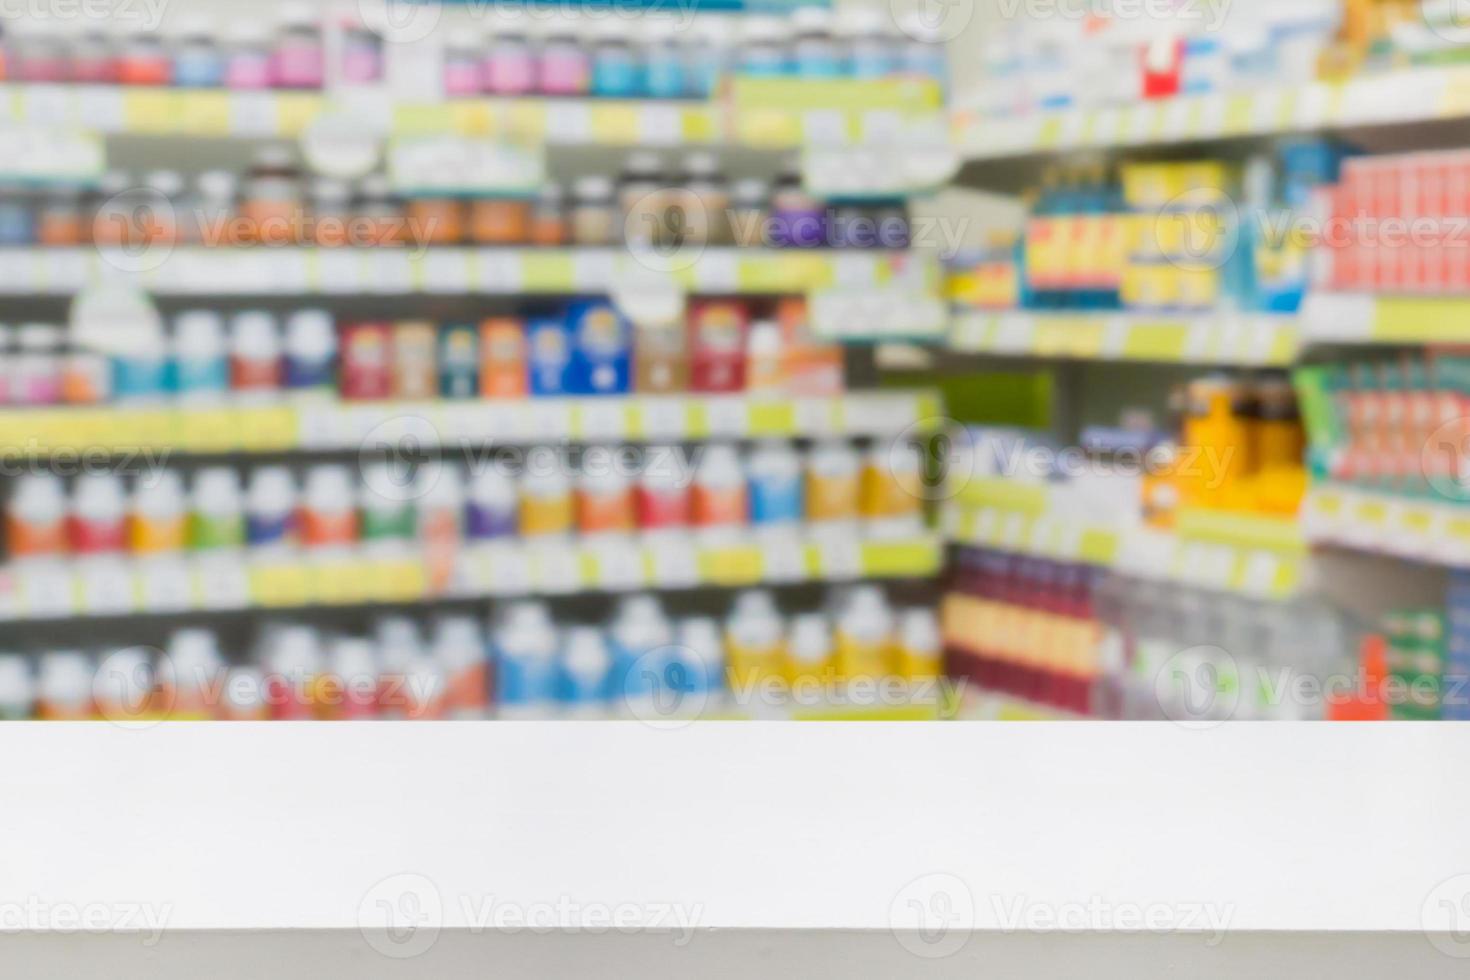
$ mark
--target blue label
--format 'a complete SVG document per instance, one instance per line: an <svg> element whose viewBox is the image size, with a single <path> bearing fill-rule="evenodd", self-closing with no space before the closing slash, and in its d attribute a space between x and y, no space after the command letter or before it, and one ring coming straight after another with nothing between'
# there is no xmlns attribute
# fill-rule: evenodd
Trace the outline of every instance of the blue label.
<svg viewBox="0 0 1470 980"><path fill-rule="evenodd" d="M181 53L176 56L174 67L174 84L180 87L193 88L219 87L223 84L225 64L222 55L211 52L194 54Z"/></svg>
<svg viewBox="0 0 1470 980"><path fill-rule="evenodd" d="M591 74L591 89L593 94L606 97L633 97L641 95L644 83L640 66L630 52L601 50L594 53Z"/></svg>
<svg viewBox="0 0 1470 980"><path fill-rule="evenodd" d="M249 544L255 546L279 543L287 540L290 536L294 522L290 513L282 515L246 515L246 539Z"/></svg>
<svg viewBox="0 0 1470 980"><path fill-rule="evenodd" d="M562 664L559 674L558 695L562 703L582 705L607 702L609 691L609 675L605 673L595 676L568 668Z"/></svg>
<svg viewBox="0 0 1470 980"><path fill-rule="evenodd" d="M508 655L503 651L499 651L496 670L498 704L513 706L530 706L555 701L557 683L557 666L554 660L543 658L525 658Z"/></svg>
<svg viewBox="0 0 1470 980"><path fill-rule="evenodd" d="M750 516L752 523L761 524L799 522L805 517L803 487L801 478L791 479L766 479L754 478L750 481L749 494Z"/></svg>
<svg viewBox="0 0 1470 980"><path fill-rule="evenodd" d="M743 53L739 66L741 74L756 77L777 77L787 74L787 62L780 52L774 50L748 49Z"/></svg>
<svg viewBox="0 0 1470 980"><path fill-rule="evenodd" d="M334 387L334 363L332 358L320 359L307 359L288 356L285 361L284 370L285 387L291 389L301 389Z"/></svg>
<svg viewBox="0 0 1470 980"><path fill-rule="evenodd" d="M556 318L542 318L530 321L527 328L529 376L533 395L556 395L573 393L574 383L572 372L572 344L569 331L563 322Z"/></svg>
<svg viewBox="0 0 1470 980"><path fill-rule="evenodd" d="M163 359L121 357L114 360L114 394L118 399L135 398L149 398L161 395L167 391L168 383L167 361Z"/></svg>
<svg viewBox="0 0 1470 980"><path fill-rule="evenodd" d="M686 94L686 82L683 62L675 53L660 53L651 57L647 65L647 95L652 98L668 99L679 98Z"/></svg>
<svg viewBox="0 0 1470 980"><path fill-rule="evenodd" d="M567 319L574 343L574 374L576 390L583 394L623 394L630 390L632 351L631 325L611 304L599 301L572 304L568 309Z"/></svg>
<svg viewBox="0 0 1470 980"><path fill-rule="evenodd" d="M184 359L176 362L174 373L174 389L181 394L223 392L230 390L228 359L222 356L218 358L192 359Z"/></svg>

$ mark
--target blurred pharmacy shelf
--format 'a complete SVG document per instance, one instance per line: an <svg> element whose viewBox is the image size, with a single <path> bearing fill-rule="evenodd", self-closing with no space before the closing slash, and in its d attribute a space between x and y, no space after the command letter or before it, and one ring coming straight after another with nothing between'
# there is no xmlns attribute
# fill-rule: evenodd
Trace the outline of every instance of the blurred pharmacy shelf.
<svg viewBox="0 0 1470 980"><path fill-rule="evenodd" d="M260 406L109 406L0 411L0 443L25 452L163 449L198 454L333 450L370 451L412 440L417 447L586 441L811 438L834 436L892 437L930 432L940 424L941 404L937 391L859 392L837 397L679 396L529 399L496 401L374 402L348 403L308 401Z"/></svg>
<svg viewBox="0 0 1470 980"><path fill-rule="evenodd" d="M1114 314L1058 314L1020 311L992 313L972 311L957 313L952 320L948 347L962 352L1012 356L1088 360L1237 365L1246 366L1286 366L1295 360L1298 347L1297 318L1279 315L1224 314L1181 315L1124 313Z"/></svg>
<svg viewBox="0 0 1470 980"><path fill-rule="evenodd" d="M1448 502L1402 497L1335 484L1313 487L1304 505L1303 526L1310 541L1452 567L1470 567L1470 506Z"/></svg>
<svg viewBox="0 0 1470 980"><path fill-rule="evenodd" d="M1456 295L1435 296L1385 295L1353 293L1309 292L1305 298L1301 314L1304 339L1309 342L1344 344L1372 343L1399 344L1461 343L1470 341L1470 296Z"/></svg>
<svg viewBox="0 0 1470 980"><path fill-rule="evenodd" d="M1040 704L993 691L982 690L977 687L967 687L960 697L955 716L956 720L973 721L1054 721L1083 720L1082 717L1052 706Z"/></svg>
<svg viewBox="0 0 1470 980"><path fill-rule="evenodd" d="M628 591L643 588L730 588L769 584L933 577L942 568L943 548L940 539L924 532L878 537L860 533L828 534L805 529L747 543L712 543L692 535L665 535L654 540L610 534L597 539L493 542L459 547L448 556L404 550L342 549L318 556L245 555L230 551L138 559L112 558L25 560L0 569L0 620L45 620L79 616L111 616L343 606L551 594Z"/></svg>
<svg viewBox="0 0 1470 980"><path fill-rule="evenodd" d="M303 247L177 248L161 244L146 248L0 249L0 295L69 295L86 286L107 282L134 285L161 296L222 295L247 296L465 294L606 294L631 281L670 279L687 290L715 294L786 294L853 287L908 286L916 293L937 293L938 267L932 256L905 251L857 250L699 249L671 265L665 256L642 256L622 248L318 248Z"/></svg>
<svg viewBox="0 0 1470 980"><path fill-rule="evenodd" d="M954 116L954 138L962 157L972 161L995 160L1074 149L1163 145L1341 129L1354 129L1470 118L1470 68L1418 68L1361 76L1345 82L1322 82L1236 93L1217 93L1176 97L1125 105L1042 112L1016 117L990 117L959 110Z"/></svg>
<svg viewBox="0 0 1470 980"><path fill-rule="evenodd" d="M405 101L371 88L325 95L299 92L255 91L233 92L94 85L15 84L0 86L0 121L108 134L202 138L297 138L325 117L345 118L367 133L385 136L449 135L504 138L557 145L583 145L613 147L731 144L787 150L809 144L881 144L913 134L915 121L942 135L945 121L937 84L913 79L835 81L735 79L724 99L709 102L641 99L473 98L435 102Z"/></svg>
<svg viewBox="0 0 1470 980"><path fill-rule="evenodd" d="M1159 530L1138 522L1076 512L1075 501L1059 502L1055 486L996 478L973 478L943 510L941 526L949 542L1105 567L1146 578L1161 578L1204 588L1269 599L1286 599L1299 592L1306 572L1308 549L1302 525L1292 519L1182 507L1172 530Z"/></svg>

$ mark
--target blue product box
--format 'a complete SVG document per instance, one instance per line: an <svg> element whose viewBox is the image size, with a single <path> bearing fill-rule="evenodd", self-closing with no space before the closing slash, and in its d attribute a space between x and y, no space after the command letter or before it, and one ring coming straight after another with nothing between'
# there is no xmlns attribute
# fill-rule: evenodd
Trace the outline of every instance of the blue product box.
<svg viewBox="0 0 1470 980"><path fill-rule="evenodd" d="M633 348L631 323L611 304L600 299L572 303L567 307L566 322L572 344L576 393L597 395L626 394L631 389L631 371Z"/></svg>

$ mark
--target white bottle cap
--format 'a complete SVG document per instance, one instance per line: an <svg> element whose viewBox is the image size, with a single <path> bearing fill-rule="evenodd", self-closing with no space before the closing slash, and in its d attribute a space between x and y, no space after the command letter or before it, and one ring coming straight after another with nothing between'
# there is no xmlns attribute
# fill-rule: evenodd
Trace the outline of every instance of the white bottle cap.
<svg viewBox="0 0 1470 980"><path fill-rule="evenodd" d="M475 473L471 482L469 493L470 499L478 505L488 510L505 510L514 508L518 499L515 484L508 476L495 466L486 466Z"/></svg>
<svg viewBox="0 0 1470 980"><path fill-rule="evenodd" d="M258 713L265 702L265 683L262 671L254 666L236 666L230 668L226 674L223 687L223 700L232 713L239 715L252 715Z"/></svg>
<svg viewBox="0 0 1470 980"><path fill-rule="evenodd" d="M390 666L396 670L403 668L414 657L422 654L423 641L417 624L407 616L385 616L375 622L374 633L385 671Z"/></svg>
<svg viewBox="0 0 1470 980"><path fill-rule="evenodd" d="M136 711L145 707L153 689L153 669L151 657L146 650L135 646L111 651L102 658L92 679L92 689L95 700L101 705L122 707Z"/></svg>
<svg viewBox="0 0 1470 980"><path fill-rule="evenodd" d="M723 637L718 623L713 617L686 617L678 623L676 644L686 649L701 662L708 666L714 667L723 664L725 660Z"/></svg>
<svg viewBox="0 0 1470 980"><path fill-rule="evenodd" d="M297 679L313 676L321 672L321 651L319 635L316 628L304 625L292 624L277 627L267 638L264 661L269 672L283 677Z"/></svg>
<svg viewBox="0 0 1470 980"><path fill-rule="evenodd" d="M823 663L830 657L832 649L831 626L826 616L821 613L803 613L794 617L791 626L788 652L791 659L801 664L810 665Z"/></svg>
<svg viewBox="0 0 1470 980"><path fill-rule="evenodd" d="M216 634L211 630L199 628L188 628L175 631L170 638L165 659L160 662L159 669L160 680L178 686L190 685L213 675L222 664Z"/></svg>
<svg viewBox="0 0 1470 980"><path fill-rule="evenodd" d="M335 323L331 314L324 309L307 309L294 312L287 320L285 347L290 356L307 361L325 361L335 353L337 346Z"/></svg>
<svg viewBox="0 0 1470 980"><path fill-rule="evenodd" d="M39 699L46 703L73 709L85 709L90 701L94 669L90 659L78 651L51 651L42 656L38 691Z"/></svg>
<svg viewBox="0 0 1470 980"><path fill-rule="evenodd" d="M164 520L179 517L185 512L187 505L182 475L177 470L161 470L145 478L139 479L135 485L132 499L134 512L138 515L149 519Z"/></svg>
<svg viewBox="0 0 1470 980"><path fill-rule="evenodd" d="M471 616L446 616L435 622L433 655L446 671L453 672L477 665L485 659L484 641L477 620Z"/></svg>
<svg viewBox="0 0 1470 980"><path fill-rule="evenodd" d="M942 651L942 636L938 618L934 609L926 607L905 608L900 614L898 630L901 645L904 651L911 654L919 654L938 657Z"/></svg>
<svg viewBox="0 0 1470 980"><path fill-rule="evenodd" d="M352 475L348 467L340 464L320 464L312 467L308 472L302 497L305 507L313 512L334 513L354 509L357 494Z"/></svg>
<svg viewBox="0 0 1470 980"><path fill-rule="evenodd" d="M226 355L225 332L225 317L213 310L185 310L173 319L173 356L183 360L210 360L217 359Z"/></svg>
<svg viewBox="0 0 1470 980"><path fill-rule="evenodd" d="M696 479L699 484L721 487L729 487L743 484L745 478L738 450L732 445L724 443L712 443L703 447L696 473Z"/></svg>
<svg viewBox="0 0 1470 980"><path fill-rule="evenodd" d="M606 672L610 658L602 631L595 627L579 625L570 628L567 632L564 660L569 669L582 674L600 674Z"/></svg>
<svg viewBox="0 0 1470 980"><path fill-rule="evenodd" d="M77 479L73 495L73 512L79 517L90 520L121 520L127 512L127 496L121 479L113 473L88 473Z"/></svg>
<svg viewBox="0 0 1470 980"><path fill-rule="evenodd" d="M235 355L243 358L264 360L279 357L281 352L281 342L276 319L270 312L254 310L237 313L231 320L230 335L231 349Z"/></svg>
<svg viewBox="0 0 1470 980"><path fill-rule="evenodd" d="M241 512L242 504L239 480L235 471L227 467L210 467L199 471L195 476L193 488L193 505L197 511L212 515L230 516Z"/></svg>
<svg viewBox="0 0 1470 980"><path fill-rule="evenodd" d="M68 506L65 490L59 477L50 473L35 473L19 476L9 502L9 510L25 523L41 525L50 525L65 518Z"/></svg>
<svg viewBox="0 0 1470 980"><path fill-rule="evenodd" d="M292 513L296 506L296 488L294 479L289 469L283 466L266 466L254 470L250 475L247 493L246 508L253 515L279 515Z"/></svg>
<svg viewBox="0 0 1470 980"><path fill-rule="evenodd" d="M343 681L370 679L377 680L379 669L377 653L372 642L365 638L345 636L333 637L330 648L329 659L329 668L332 675Z"/></svg>

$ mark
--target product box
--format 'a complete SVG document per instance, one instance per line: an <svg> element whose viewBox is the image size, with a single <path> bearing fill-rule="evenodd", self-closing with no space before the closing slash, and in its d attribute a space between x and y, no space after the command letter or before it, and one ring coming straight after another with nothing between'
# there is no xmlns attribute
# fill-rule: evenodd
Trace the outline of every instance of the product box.
<svg viewBox="0 0 1470 980"><path fill-rule="evenodd" d="M526 326L516 317L485 319L480 326L479 353L480 357L479 376L481 396L488 399L522 398L527 392L527 349Z"/></svg>
<svg viewBox="0 0 1470 980"><path fill-rule="evenodd" d="M656 325L640 326L636 329L634 358L635 366L634 388L639 394L667 394L687 391L690 383L690 368L687 331L681 323L673 325Z"/></svg>
<svg viewBox="0 0 1470 980"><path fill-rule="evenodd" d="M567 322L560 316L540 316L529 319L526 330L530 394L538 396L563 396L577 393L573 364L573 338Z"/></svg>
<svg viewBox="0 0 1470 980"><path fill-rule="evenodd" d="M692 391L713 393L742 391L744 387L745 350L750 316L746 304L736 300L709 299L690 303L688 321Z"/></svg>
<svg viewBox="0 0 1470 980"><path fill-rule="evenodd" d="M346 324L342 330L340 368L342 398L350 400L380 400L390 397L392 390L392 328L388 323L373 323Z"/></svg>
<svg viewBox="0 0 1470 980"><path fill-rule="evenodd" d="M630 390L633 350L631 323L610 303L600 300L578 301L568 306L566 316L567 327L573 346L573 376L578 393L596 395L626 394Z"/></svg>
<svg viewBox="0 0 1470 980"><path fill-rule="evenodd" d="M415 321L397 323L393 330L393 397L402 400L432 400L438 395L437 347L437 331L432 323Z"/></svg>

